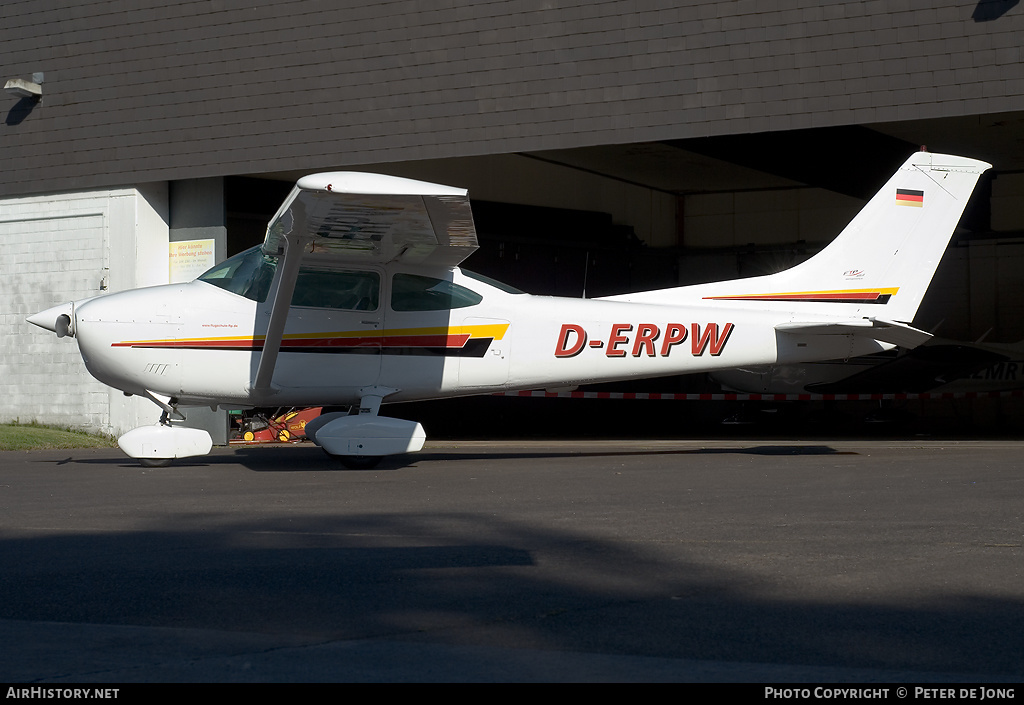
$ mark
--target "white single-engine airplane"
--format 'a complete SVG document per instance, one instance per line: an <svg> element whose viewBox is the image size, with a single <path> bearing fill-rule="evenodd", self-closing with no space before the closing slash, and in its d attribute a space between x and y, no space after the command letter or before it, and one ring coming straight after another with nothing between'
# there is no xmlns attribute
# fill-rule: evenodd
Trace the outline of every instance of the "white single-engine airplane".
<svg viewBox="0 0 1024 705"><path fill-rule="evenodd" d="M381 175L347 172L313 174L301 179L269 224L264 244L222 262L192 282L120 292L56 306L27 319L61 337L75 336L89 373L108 386L153 400L164 412L158 425L135 428L119 438L121 450L147 464L166 464L170 459L209 453L210 434L171 423L182 418L178 406L351 406L350 413L323 414L305 429L318 445L350 466L372 466L381 456L421 450L426 436L420 423L378 416L381 403L574 385L750 366L847 358L899 347L915 347L932 336L909 326L979 177L991 165L967 158L920 152L908 160L832 243L805 263L773 275L593 299L528 296L456 266L479 247L466 190Z"/></svg>

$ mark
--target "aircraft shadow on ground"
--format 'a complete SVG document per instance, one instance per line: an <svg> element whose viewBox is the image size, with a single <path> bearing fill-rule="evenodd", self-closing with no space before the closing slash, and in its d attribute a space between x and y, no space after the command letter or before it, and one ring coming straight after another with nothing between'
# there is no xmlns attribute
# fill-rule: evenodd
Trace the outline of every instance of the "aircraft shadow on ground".
<svg viewBox="0 0 1024 705"><path fill-rule="evenodd" d="M336 470L350 472L375 472L413 467L423 463L461 461L528 459L672 456L732 454L777 456L858 455L856 451L840 451L826 445L760 445L725 448L654 449L591 451L587 452L551 450L497 451L422 451L417 453L384 457L378 466L370 470L352 470L343 467L339 460L332 458L310 444L299 447L290 446L236 447L233 453L178 459L173 461L174 467L196 467L225 464L239 464L256 472L294 472ZM108 464L109 458L68 458L55 463ZM140 467L137 461L126 458L122 464L126 467Z"/></svg>
<svg viewBox="0 0 1024 705"><path fill-rule="evenodd" d="M710 563L693 546L668 555L659 550L475 514L399 513L291 516L270 514L259 520L240 521L230 516L168 516L146 530L3 538L0 542L6 565L0 577L0 618L9 620L192 628L300 636L311 643L324 640L380 638L723 661L1024 675L1024 605L1018 600L966 595L889 604L781 597L755 572ZM54 676L26 656L0 664L0 677L12 683ZM33 644L20 644L20 653L33 655ZM205 645L199 641L190 647L201 654Z"/></svg>

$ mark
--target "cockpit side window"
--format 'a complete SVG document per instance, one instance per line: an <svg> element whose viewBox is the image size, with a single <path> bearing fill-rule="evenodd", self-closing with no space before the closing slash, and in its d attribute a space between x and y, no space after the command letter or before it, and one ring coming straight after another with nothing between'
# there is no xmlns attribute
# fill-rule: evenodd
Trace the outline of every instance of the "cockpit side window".
<svg viewBox="0 0 1024 705"><path fill-rule="evenodd" d="M264 255L259 245L232 257L217 265L198 277L198 279L249 299L261 303L265 301L270 290L277 264L277 257Z"/></svg>
<svg viewBox="0 0 1024 705"><path fill-rule="evenodd" d="M379 307L380 275L374 271L339 270L321 269L302 267L299 273L291 303L292 306L339 309L339 310L372 311Z"/></svg>
<svg viewBox="0 0 1024 705"><path fill-rule="evenodd" d="M359 271L320 269L312 267L302 267L299 272L291 302L292 306L338 309L343 310L371 311L379 308L380 274L374 271ZM203 274L197 279L263 304L267 299L275 276L278 257L263 255L261 247L257 246L228 259Z"/></svg>
<svg viewBox="0 0 1024 705"><path fill-rule="evenodd" d="M391 308L395 311L437 311L461 308L477 305L484 299L481 295L465 287L446 280L417 275L398 273L392 278Z"/></svg>

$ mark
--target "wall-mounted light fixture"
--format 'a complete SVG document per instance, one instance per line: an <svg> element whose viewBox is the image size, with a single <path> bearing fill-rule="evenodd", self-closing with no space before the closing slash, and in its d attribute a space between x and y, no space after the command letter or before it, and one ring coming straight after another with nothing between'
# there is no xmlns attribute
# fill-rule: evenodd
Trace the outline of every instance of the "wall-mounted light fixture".
<svg viewBox="0 0 1024 705"><path fill-rule="evenodd" d="M10 79L5 83L4 90L8 93L19 97L32 99L37 101L41 99L42 94L43 72L33 73L31 81L19 78Z"/></svg>

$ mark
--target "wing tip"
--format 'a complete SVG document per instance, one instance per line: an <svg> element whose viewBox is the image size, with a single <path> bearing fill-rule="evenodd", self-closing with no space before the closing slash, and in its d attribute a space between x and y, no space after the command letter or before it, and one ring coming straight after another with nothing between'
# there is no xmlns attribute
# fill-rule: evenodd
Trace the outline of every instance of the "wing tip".
<svg viewBox="0 0 1024 705"><path fill-rule="evenodd" d="M468 190L439 184L400 177L367 172L341 171L314 173L300 178L296 185L300 190L365 195L453 196L467 196Z"/></svg>

